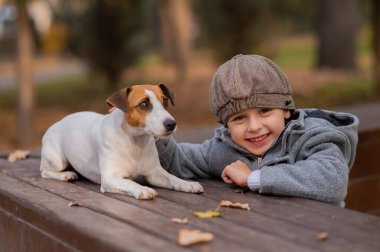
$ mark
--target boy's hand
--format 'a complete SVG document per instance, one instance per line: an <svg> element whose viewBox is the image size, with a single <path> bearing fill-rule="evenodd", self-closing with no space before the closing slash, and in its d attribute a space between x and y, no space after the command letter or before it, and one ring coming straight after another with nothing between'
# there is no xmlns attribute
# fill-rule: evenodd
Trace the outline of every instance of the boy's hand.
<svg viewBox="0 0 380 252"><path fill-rule="evenodd" d="M231 184L235 184L241 187L246 187L247 185L247 180L252 171L247 164L239 160L238 160L225 167L223 171L221 176L225 183Z"/></svg>

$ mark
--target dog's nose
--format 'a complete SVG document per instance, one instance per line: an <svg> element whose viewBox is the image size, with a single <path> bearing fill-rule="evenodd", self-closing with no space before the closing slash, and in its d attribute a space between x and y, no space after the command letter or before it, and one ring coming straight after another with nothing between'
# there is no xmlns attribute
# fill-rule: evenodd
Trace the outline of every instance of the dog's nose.
<svg viewBox="0 0 380 252"><path fill-rule="evenodd" d="M175 129L176 125L176 121L172 119L166 119L163 124L164 124L165 129L168 131L173 131Z"/></svg>

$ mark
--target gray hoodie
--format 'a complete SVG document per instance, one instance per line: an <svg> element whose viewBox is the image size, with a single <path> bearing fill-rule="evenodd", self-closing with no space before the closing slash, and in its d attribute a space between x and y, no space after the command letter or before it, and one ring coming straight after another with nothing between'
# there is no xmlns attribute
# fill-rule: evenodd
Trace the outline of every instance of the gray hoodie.
<svg viewBox="0 0 380 252"><path fill-rule="evenodd" d="M356 116L346 113L340 113L326 110L306 109L297 109L293 114L280 136L268 151L261 158L256 156L234 143L225 127L215 129L214 137L200 144L178 143L172 138L157 141L157 146L162 166L171 173L182 178L206 178L215 177L220 178L222 172L225 167L235 161L240 160L249 165L252 170L260 169L260 193L292 196L308 198L342 205L347 192L348 176L354 161L358 136L357 132L359 121Z"/></svg>

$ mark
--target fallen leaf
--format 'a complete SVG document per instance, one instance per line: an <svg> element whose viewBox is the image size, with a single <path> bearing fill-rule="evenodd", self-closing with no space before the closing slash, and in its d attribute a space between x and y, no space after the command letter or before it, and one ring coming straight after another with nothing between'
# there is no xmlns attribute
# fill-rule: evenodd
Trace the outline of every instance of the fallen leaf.
<svg viewBox="0 0 380 252"><path fill-rule="evenodd" d="M179 231L178 240L178 244L182 246L188 246L192 244L204 242L208 242L214 239L214 235L211 233L203 232L199 230L194 230L182 229Z"/></svg>
<svg viewBox="0 0 380 252"><path fill-rule="evenodd" d="M173 223L184 224L188 223L188 219L186 218L181 219L179 218L172 218L171 220Z"/></svg>
<svg viewBox="0 0 380 252"><path fill-rule="evenodd" d="M8 161L12 163L17 161L18 160L26 159L30 154L30 151L24 150L16 150L11 153L10 153L8 157Z"/></svg>
<svg viewBox="0 0 380 252"><path fill-rule="evenodd" d="M248 204L249 203L232 203L231 201L223 200L220 202L220 206L223 207L225 207L238 208L250 211L251 209Z"/></svg>
<svg viewBox="0 0 380 252"><path fill-rule="evenodd" d="M220 212L216 211L208 211L204 212L196 211L198 212L193 212L193 216L194 215L199 218L208 218L217 217L221 216Z"/></svg>
<svg viewBox="0 0 380 252"><path fill-rule="evenodd" d="M315 238L317 241L324 241L328 239L328 233L326 232L320 232L322 233L318 233Z"/></svg>
<svg viewBox="0 0 380 252"><path fill-rule="evenodd" d="M82 204L76 201L70 201L68 204L69 207L78 207L82 206Z"/></svg>

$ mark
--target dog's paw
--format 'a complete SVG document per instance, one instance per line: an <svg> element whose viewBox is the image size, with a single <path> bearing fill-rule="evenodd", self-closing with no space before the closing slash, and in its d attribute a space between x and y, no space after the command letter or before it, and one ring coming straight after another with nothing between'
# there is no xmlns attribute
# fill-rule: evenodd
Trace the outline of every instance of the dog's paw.
<svg viewBox="0 0 380 252"><path fill-rule="evenodd" d="M159 195L158 194L154 189L147 187L143 186L145 187L143 187L135 192L134 195L135 198L138 199L152 199Z"/></svg>
<svg viewBox="0 0 380 252"><path fill-rule="evenodd" d="M61 177L63 182L64 181L66 182L71 181L79 179L78 178L77 174L75 172L67 171L66 172L62 172Z"/></svg>
<svg viewBox="0 0 380 252"><path fill-rule="evenodd" d="M201 184L197 182L190 182L184 181L184 182L175 186L174 185L174 190L179 191L193 193L203 193L204 191L204 190Z"/></svg>

